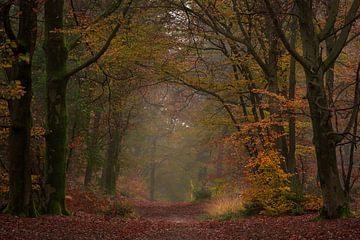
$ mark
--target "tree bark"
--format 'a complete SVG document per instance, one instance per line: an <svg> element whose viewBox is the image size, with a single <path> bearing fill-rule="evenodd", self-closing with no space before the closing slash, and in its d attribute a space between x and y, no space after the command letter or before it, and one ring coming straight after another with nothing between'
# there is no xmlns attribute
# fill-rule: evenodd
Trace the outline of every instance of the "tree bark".
<svg viewBox="0 0 360 240"><path fill-rule="evenodd" d="M47 194L47 206L46 213L53 214L68 214L65 204L66 174L67 138L67 123L66 100L66 91L68 78L66 77L68 53L65 44L65 40L63 31L63 18L64 0L59 0L55 1L45 1L45 37L44 46L46 61L47 87L47 122L46 145L45 187Z"/></svg>
<svg viewBox="0 0 360 240"><path fill-rule="evenodd" d="M307 88L307 97L310 109L313 133L313 142L315 147L317 162L318 174L323 197L323 208L320 215L327 218L337 218L349 214L349 208L345 193L341 185L339 173L337 165L336 149L337 135L334 131L331 120L330 106L324 83L324 70L321 58L320 44L313 21L312 10L312 6L310 2L302 5L298 4L299 11L301 16L299 20L304 56L310 65L305 71Z"/></svg>
<svg viewBox="0 0 360 240"><path fill-rule="evenodd" d="M48 199L46 212L50 214L68 214L65 205L66 171L67 133L67 117L66 94L67 84L70 77L94 63L106 52L121 26L121 21L117 22L103 46L98 52L93 53L91 57L76 67L67 71L68 50L65 43L63 18L64 20L64 0L49 0L45 2L45 35L44 46L46 61L47 85L47 122L46 145L46 163L45 184ZM126 15L133 1L128 1L123 10L123 15ZM120 7L123 1L118 1L116 8Z"/></svg>
<svg viewBox="0 0 360 240"><path fill-rule="evenodd" d="M349 208L345 193L341 185L339 173L337 165L336 150L336 139L331 120L330 111L323 108L328 108L328 100L325 91L324 85L321 84L324 77L322 73L319 73L315 75L306 71L306 76L308 88L308 92L307 95L309 103L311 115L311 119L313 128L313 141L315 146L319 179L323 197L323 207L321 215L327 218L337 218L349 214Z"/></svg>
<svg viewBox="0 0 360 240"><path fill-rule="evenodd" d="M8 76L10 81L20 81L22 87L25 92L19 99L7 101L10 114L11 123L8 141L8 148L9 174L10 188L9 201L5 212L15 215L24 216L36 216L37 214L32 198L31 163L30 149L32 118L31 112L32 90L32 59L37 37L37 16L36 9L37 5L35 0L20 0L19 5L20 11L18 35L16 39L17 46L14 52L18 59L12 68Z"/></svg>
<svg viewBox="0 0 360 240"><path fill-rule="evenodd" d="M321 42L325 40L330 36L335 24L339 10L339 0L329 1L331 9L324 25L320 32L317 31L318 25L314 21L313 1L307 0L295 0L298 13L299 25L302 43L303 56L294 48L288 42L269 0L264 0L278 34L284 45L288 51L303 67L306 75L307 93L307 97L309 105L313 131L313 141L315 146L318 171L323 198L323 208L321 212L321 216L327 218L337 218L349 215L349 204L344 190L340 182L339 173L337 166L336 144L343 139L339 134L334 131L331 120L331 116L330 101L327 95L324 80L324 73L330 69L347 43L347 40L352 26L352 22L356 19L357 13L360 6L360 1L356 0L353 1L345 17L345 23L339 32L336 41L325 60L322 60L323 56L321 49ZM353 122L349 122L347 128L351 129ZM346 128L344 132L348 132Z"/></svg>
<svg viewBox="0 0 360 240"><path fill-rule="evenodd" d="M117 113L114 115L115 127L108 126L111 128L111 133L109 137L109 143L108 145L107 156L104 162L103 168L102 179L101 178L102 184L102 188L105 193L109 195L112 195L116 193L116 183L118 170L118 166L119 162L118 162L120 150L120 146L122 138L121 119L121 113Z"/></svg>
<svg viewBox="0 0 360 240"><path fill-rule="evenodd" d="M87 189L91 186L92 176L93 176L94 166L96 162L98 153L98 139L100 123L101 116L101 112L96 111L94 116L93 123L93 127L89 132L89 137L87 148L88 156L87 160L87 164L84 181L84 185Z"/></svg>
<svg viewBox="0 0 360 240"><path fill-rule="evenodd" d="M296 164L296 122L295 111L292 109L290 109L289 114L288 126L289 128L289 149L288 156L286 164L287 168L287 171L293 175L291 178L291 187L293 192L297 193L301 193L302 190ZM288 96L289 100L294 101L296 93L296 60L292 55L290 61L289 85ZM292 29L291 35L290 42L291 47L296 48L296 41L298 28L297 19L296 17L293 17L290 24L290 29Z"/></svg>

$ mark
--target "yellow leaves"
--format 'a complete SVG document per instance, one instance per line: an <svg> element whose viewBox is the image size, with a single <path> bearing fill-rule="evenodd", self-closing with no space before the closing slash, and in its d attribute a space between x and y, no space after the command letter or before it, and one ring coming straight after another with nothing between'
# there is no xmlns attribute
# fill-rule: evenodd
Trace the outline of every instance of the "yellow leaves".
<svg viewBox="0 0 360 240"><path fill-rule="evenodd" d="M18 56L18 60L21 61L22 61L28 64L30 63L30 54L28 53L24 54L21 54Z"/></svg>
<svg viewBox="0 0 360 240"><path fill-rule="evenodd" d="M9 179L8 174L4 171L0 171L0 193L7 193L9 190Z"/></svg>
<svg viewBox="0 0 360 240"><path fill-rule="evenodd" d="M41 137L45 136L45 130L46 132L45 128L41 127L33 127L31 130L31 136L34 137Z"/></svg>
<svg viewBox="0 0 360 240"><path fill-rule="evenodd" d="M41 189L41 179L40 175L31 175L32 189L38 191Z"/></svg>
<svg viewBox="0 0 360 240"><path fill-rule="evenodd" d="M0 44L0 68L8 68L12 67L12 66L15 61L15 59L13 51L17 46L16 42L15 41L11 41L7 39L6 41Z"/></svg>
<svg viewBox="0 0 360 240"><path fill-rule="evenodd" d="M322 208L323 204L323 201L321 197L312 194L308 194L304 196L309 200L304 203L304 210L309 211L318 211Z"/></svg>
<svg viewBox="0 0 360 240"><path fill-rule="evenodd" d="M0 85L0 98L3 98L11 100L20 99L25 93L24 88L19 80L17 80L9 84Z"/></svg>
<svg viewBox="0 0 360 240"><path fill-rule="evenodd" d="M293 202L288 197L291 193L289 177L290 179L291 174L286 173L282 168L284 161L283 157L275 150L261 151L256 157L249 158L246 162L247 176L248 187L244 190L244 197L247 202L257 202L263 209L261 214L271 214L269 215L280 214L289 211L293 206Z"/></svg>
<svg viewBox="0 0 360 240"><path fill-rule="evenodd" d="M0 183L1 181L0 188L0 193L5 193L9 192L9 174L4 171L0 171ZM31 175L32 189L36 191L39 191L41 188L41 176L39 175Z"/></svg>

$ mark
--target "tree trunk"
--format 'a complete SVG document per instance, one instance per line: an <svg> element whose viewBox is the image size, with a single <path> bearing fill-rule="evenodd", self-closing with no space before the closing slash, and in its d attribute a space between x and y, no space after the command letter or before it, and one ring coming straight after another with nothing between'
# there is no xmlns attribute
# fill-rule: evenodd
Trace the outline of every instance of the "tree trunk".
<svg viewBox="0 0 360 240"><path fill-rule="evenodd" d="M20 81L21 85L24 89L25 93L20 99L12 100L8 101L11 123L8 141L8 151L10 190L8 206L4 211L14 215L27 216L36 216L37 212L34 206L32 198L31 165L32 166L30 154L31 129L32 125L31 107L32 93L32 80L31 76L32 68L32 58L37 36L36 26L37 22L36 6L36 1L23 0L19 1L20 9L19 28L18 32L16 52L18 58L18 62L14 63L9 77L10 81Z"/></svg>
<svg viewBox="0 0 360 240"><path fill-rule="evenodd" d="M151 163L150 170L150 200L153 201L155 200L155 192L156 176L156 162L155 164L154 160L153 158Z"/></svg>
<svg viewBox="0 0 360 240"><path fill-rule="evenodd" d="M157 166L155 158L156 156L156 154L157 140L155 136L152 141L151 157L150 170L150 193L149 191L151 201L155 200L156 178L156 170Z"/></svg>
<svg viewBox="0 0 360 240"><path fill-rule="evenodd" d="M93 121L93 127L89 132L89 139L87 147L88 156L87 160L87 164L84 181L84 187L89 188L91 184L94 167L94 166L96 162L98 153L98 148L97 144L99 131L100 124L101 112L96 111Z"/></svg>
<svg viewBox="0 0 360 240"><path fill-rule="evenodd" d="M216 169L215 167L216 172L216 176L218 177L222 177L223 173L223 165L225 153L225 143L223 142L222 141L219 145L217 158L216 161ZM228 134L228 126L226 125L223 127L222 138L225 138Z"/></svg>
<svg viewBox="0 0 360 240"><path fill-rule="evenodd" d="M307 97L310 109L313 133L313 142L315 147L319 180L322 191L323 201L323 208L320 215L325 218L338 218L349 214L349 209L348 202L341 184L337 164L336 147L337 135L334 131L331 120L331 114L329 100L326 91L324 81L324 64L321 59L322 54L320 50L320 44L313 21L312 8L312 4L310 1L305 4L296 3L299 10L299 23L302 41L303 53L308 65L303 65L305 70L307 89Z"/></svg>
<svg viewBox="0 0 360 240"><path fill-rule="evenodd" d="M289 115L288 125L289 129L289 149L288 156L286 164L287 168L287 171L293 175L291 178L291 187L293 192L298 193L302 193L302 187L300 183L300 180L296 166L296 119L294 110L290 108ZM292 55L290 61L289 85L289 91L288 96L289 100L294 101L296 92L296 60ZM293 17L290 24L290 28L294 31L291 33L290 44L293 48L296 48L297 28L298 24L297 23L297 18Z"/></svg>
<svg viewBox="0 0 360 240"><path fill-rule="evenodd" d="M105 193L109 195L111 195L115 194L116 190L116 181L117 167L119 155L120 141L121 141L120 130L119 128L116 128L112 135L110 136L108 148L107 157L104 163L102 179L102 188Z"/></svg>
<svg viewBox="0 0 360 240"><path fill-rule="evenodd" d="M324 76L322 73L314 74L306 70L307 88L307 95L310 108L313 132L313 142L315 146L317 162L318 174L323 197L323 208L320 215L326 218L338 218L349 214L349 208L345 193L341 185L337 164L336 151L336 135L334 132L331 120L331 114L328 109L329 107L324 85L322 85Z"/></svg>
<svg viewBox="0 0 360 240"><path fill-rule="evenodd" d="M64 0L59 0L55 1L45 1L45 37L44 46L46 61L47 85L47 122L46 145L45 187L47 194L47 206L46 213L53 214L68 214L65 205L66 172L67 140L67 123L66 100L66 91L68 79L65 77L68 54L65 44L65 40L63 31L63 16Z"/></svg>

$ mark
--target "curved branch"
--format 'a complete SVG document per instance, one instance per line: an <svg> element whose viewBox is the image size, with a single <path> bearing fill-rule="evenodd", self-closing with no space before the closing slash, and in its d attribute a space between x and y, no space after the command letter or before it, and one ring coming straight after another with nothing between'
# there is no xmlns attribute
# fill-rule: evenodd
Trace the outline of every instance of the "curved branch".
<svg viewBox="0 0 360 240"><path fill-rule="evenodd" d="M120 23L117 23L117 24L108 38L106 42L102 48L96 54L79 66L73 69L66 73L64 77L67 79L78 72L91 65L94 63L106 52L110 45L112 40L114 39L116 35L120 28Z"/></svg>

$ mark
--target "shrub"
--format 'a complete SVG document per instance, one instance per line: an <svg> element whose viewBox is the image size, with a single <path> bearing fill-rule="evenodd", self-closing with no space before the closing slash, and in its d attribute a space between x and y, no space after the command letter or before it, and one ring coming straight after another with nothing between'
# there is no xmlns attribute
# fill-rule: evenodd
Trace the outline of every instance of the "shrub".
<svg viewBox="0 0 360 240"><path fill-rule="evenodd" d="M270 215L277 215L290 212L294 206L294 202L291 198L292 193L290 189L290 183L289 179L291 175L284 172L284 170L280 167L284 160L277 151L270 151L264 152L260 152L257 157L251 158L248 161L247 168L249 172L247 179L249 184L244 193L246 203L245 206L245 211L247 215L259 214Z"/></svg>
<svg viewBox="0 0 360 240"><path fill-rule="evenodd" d="M130 218L135 217L135 213L134 208L132 205L126 203L122 203L116 202L107 209L105 210L104 214L108 216L115 216L123 218Z"/></svg>
<svg viewBox="0 0 360 240"><path fill-rule="evenodd" d="M132 196L130 192L124 190L120 192L120 196L128 198L131 198Z"/></svg>
<svg viewBox="0 0 360 240"><path fill-rule="evenodd" d="M193 189L192 194L192 200L196 201L200 201L207 200L211 199L212 195L211 191L209 189L205 188L202 188L198 189Z"/></svg>

